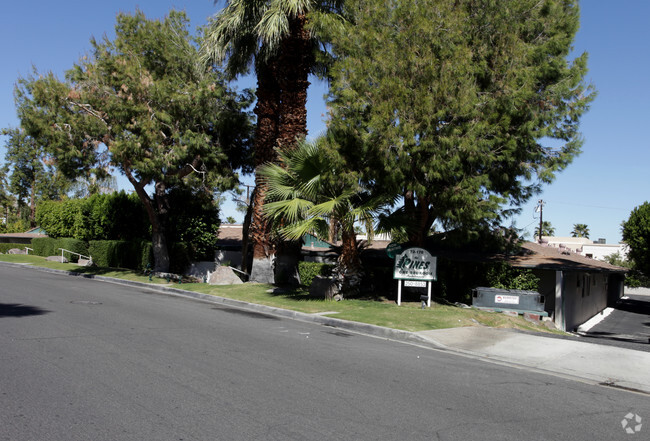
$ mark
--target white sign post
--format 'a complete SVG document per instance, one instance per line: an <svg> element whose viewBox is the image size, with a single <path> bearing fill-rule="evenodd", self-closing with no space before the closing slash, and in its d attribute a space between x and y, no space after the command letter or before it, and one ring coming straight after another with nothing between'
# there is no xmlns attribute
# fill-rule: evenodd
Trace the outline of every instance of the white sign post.
<svg viewBox="0 0 650 441"><path fill-rule="evenodd" d="M427 307L430 307L431 301L431 281L437 280L437 259L427 251L421 248L413 247L405 250L401 253L395 256L394 273L394 277L398 282L398 287L397 306L401 305L401 300L402 280L405 287L427 287Z"/></svg>

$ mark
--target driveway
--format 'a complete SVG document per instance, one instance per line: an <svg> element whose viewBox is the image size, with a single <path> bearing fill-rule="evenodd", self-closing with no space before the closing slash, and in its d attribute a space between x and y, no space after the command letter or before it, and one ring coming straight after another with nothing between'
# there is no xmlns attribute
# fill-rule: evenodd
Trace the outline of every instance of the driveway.
<svg viewBox="0 0 650 441"><path fill-rule="evenodd" d="M599 323L587 330L580 333L587 341L591 340L595 343L610 344L636 350L650 351L650 295L643 292L636 291L632 294L627 294L621 299L613 310Z"/></svg>

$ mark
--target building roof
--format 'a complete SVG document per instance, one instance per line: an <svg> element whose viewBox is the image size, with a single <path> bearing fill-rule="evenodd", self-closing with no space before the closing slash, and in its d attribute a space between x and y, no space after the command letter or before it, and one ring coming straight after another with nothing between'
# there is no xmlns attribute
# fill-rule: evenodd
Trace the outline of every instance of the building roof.
<svg viewBox="0 0 650 441"><path fill-rule="evenodd" d="M566 270L596 272L615 272L624 273L628 269L612 265L606 262L586 257L569 251L530 242L527 242L522 245L522 252L517 255L509 257L508 261L513 267L535 269Z"/></svg>
<svg viewBox="0 0 650 441"><path fill-rule="evenodd" d="M243 231L243 225L221 225L219 230L218 239L218 246L240 246L242 241ZM341 245L341 242L337 242L330 244L326 241L319 240L314 242L314 247L306 245L302 248L313 251L315 249L324 251L330 248L323 245L326 244L333 246ZM390 242L386 240L378 240L374 239L365 249L384 250Z"/></svg>
<svg viewBox="0 0 650 441"><path fill-rule="evenodd" d="M47 237L48 236L44 234L25 232L27 233L4 233L0 234L0 237L15 238L24 238L28 239L39 238Z"/></svg>

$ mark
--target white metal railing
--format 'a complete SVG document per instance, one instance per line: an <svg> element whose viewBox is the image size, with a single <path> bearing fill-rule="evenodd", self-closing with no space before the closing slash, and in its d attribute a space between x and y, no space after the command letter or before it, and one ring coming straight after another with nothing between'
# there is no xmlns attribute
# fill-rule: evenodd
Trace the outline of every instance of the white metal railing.
<svg viewBox="0 0 650 441"><path fill-rule="evenodd" d="M24 247L26 251L27 256L28 255L30 250L33 252L35 251L32 248L28 247Z"/></svg>
<svg viewBox="0 0 650 441"><path fill-rule="evenodd" d="M79 256L81 258L83 258L92 262L92 258L91 256L87 256L68 250L62 248L58 248L59 251L60 249L62 253L61 254L62 260L64 257L64 252L67 252L71 254Z"/></svg>
<svg viewBox="0 0 650 441"><path fill-rule="evenodd" d="M247 273L231 266L228 266L228 268L232 269L234 271L238 272L247 276L248 277L250 277L251 276Z"/></svg>

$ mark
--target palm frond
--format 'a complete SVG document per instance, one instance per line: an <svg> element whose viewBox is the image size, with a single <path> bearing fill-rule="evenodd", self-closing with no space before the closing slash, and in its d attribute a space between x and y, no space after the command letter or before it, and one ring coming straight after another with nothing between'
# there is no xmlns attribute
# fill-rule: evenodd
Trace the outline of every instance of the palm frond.
<svg viewBox="0 0 650 441"><path fill-rule="evenodd" d="M277 221L289 223L289 224L302 221L305 217L305 214L309 212L313 206L313 202L298 198L266 203L263 206L264 213L270 218Z"/></svg>
<svg viewBox="0 0 650 441"><path fill-rule="evenodd" d="M304 235L309 233L317 236L318 237L325 237L327 233L328 223L322 219L318 218L311 218L290 224L289 224L284 227L280 228L279 232L280 236L286 239L293 240L301 239Z"/></svg>

